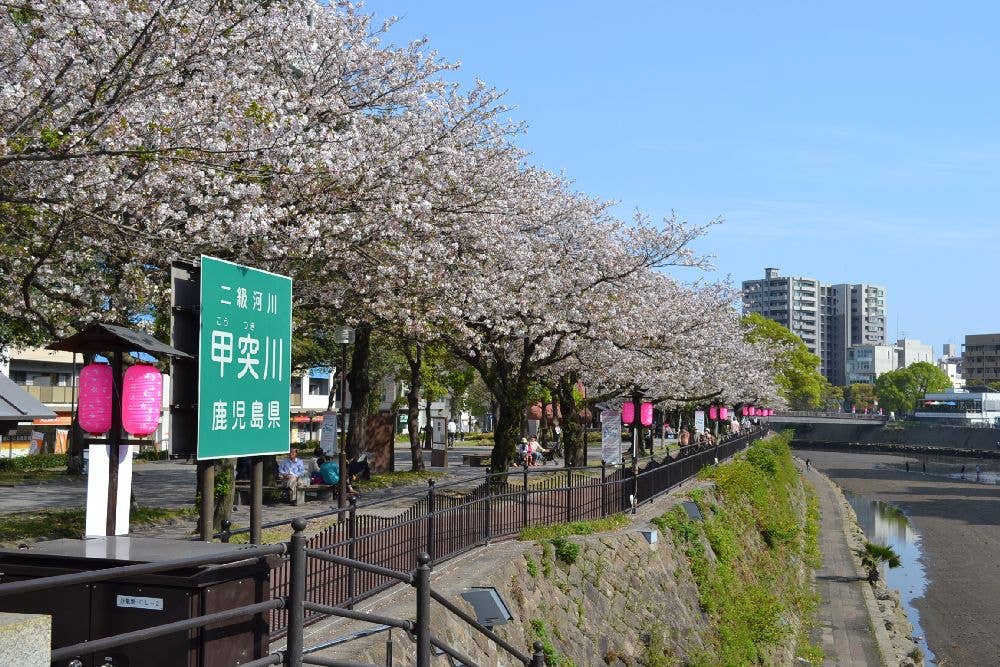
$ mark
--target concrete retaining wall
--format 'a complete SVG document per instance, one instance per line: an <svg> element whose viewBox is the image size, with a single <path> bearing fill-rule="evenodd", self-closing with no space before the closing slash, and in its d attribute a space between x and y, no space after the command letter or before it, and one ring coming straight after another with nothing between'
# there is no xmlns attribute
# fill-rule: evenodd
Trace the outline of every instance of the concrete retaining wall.
<svg viewBox="0 0 1000 667"><path fill-rule="evenodd" d="M843 444L847 443L915 447L928 447L961 450L1000 451L1000 430L965 427L952 427L912 422L891 422L884 425L880 424L800 423L786 423L777 418L771 418L770 425L774 430L794 429L796 444Z"/></svg>

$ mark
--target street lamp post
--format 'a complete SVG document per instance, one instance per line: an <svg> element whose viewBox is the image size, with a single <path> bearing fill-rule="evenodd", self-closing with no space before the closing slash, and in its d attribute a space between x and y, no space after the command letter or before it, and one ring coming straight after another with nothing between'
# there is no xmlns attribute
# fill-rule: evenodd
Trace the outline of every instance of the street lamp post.
<svg viewBox="0 0 1000 667"><path fill-rule="evenodd" d="M341 433L339 439L338 466L340 475L338 489L338 508L344 508L346 504L348 470L346 452L346 438L347 432L346 423L347 351L348 346L355 341L355 330L349 327L344 326L334 329L334 341L342 345L340 404L338 411Z"/></svg>

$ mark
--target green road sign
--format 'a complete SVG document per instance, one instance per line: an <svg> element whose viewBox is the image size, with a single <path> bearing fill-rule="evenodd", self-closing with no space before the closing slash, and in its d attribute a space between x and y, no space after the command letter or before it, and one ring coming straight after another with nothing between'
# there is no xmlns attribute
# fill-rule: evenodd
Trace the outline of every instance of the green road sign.
<svg viewBox="0 0 1000 667"><path fill-rule="evenodd" d="M290 418L289 409L291 349L292 283L290 278L202 255L200 287L201 291L197 459L207 459L283 453L289 449Z"/></svg>

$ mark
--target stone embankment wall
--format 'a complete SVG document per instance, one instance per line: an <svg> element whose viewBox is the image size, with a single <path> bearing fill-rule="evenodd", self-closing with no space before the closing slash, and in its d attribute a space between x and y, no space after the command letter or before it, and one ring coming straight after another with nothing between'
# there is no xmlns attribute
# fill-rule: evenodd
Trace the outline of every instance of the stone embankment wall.
<svg viewBox="0 0 1000 667"><path fill-rule="evenodd" d="M794 445L846 444L881 445L904 451L914 448L921 450L929 448L940 448L950 450L966 450L978 455L989 453L1000 455L1000 430L968 427L953 427L911 422L890 422L886 424L849 424L827 423L806 424L782 423L775 418L772 425L776 429L787 428L794 430Z"/></svg>
<svg viewBox="0 0 1000 667"><path fill-rule="evenodd" d="M810 582L810 549L815 549L815 525L810 538L808 497L796 473L789 476L790 458L783 440L776 457L767 452L754 465L745 460L729 465L726 476L694 482L644 508L621 530L589 535L493 544L435 568L433 588L471 613L460 592L472 586L494 586L510 608L512 621L495 629L506 640L527 653L535 640L544 643L547 664L564 666L605 665L745 664L743 658L762 664L792 664L802 638L808 634L807 618L816 605ZM490 641L435 603L432 611L434 634L483 665L513 665L517 663ZM385 664L385 634L355 641L323 656ZM402 587L361 609L399 618L413 618L413 592ZM314 631L307 644L345 636L363 627L353 622L340 621L332 627ZM413 643L396 631L393 647L394 665L415 664ZM693 498L703 513L703 520L690 520L679 502ZM653 529L659 536L654 546L641 531ZM769 477L759 466L778 465Z"/></svg>

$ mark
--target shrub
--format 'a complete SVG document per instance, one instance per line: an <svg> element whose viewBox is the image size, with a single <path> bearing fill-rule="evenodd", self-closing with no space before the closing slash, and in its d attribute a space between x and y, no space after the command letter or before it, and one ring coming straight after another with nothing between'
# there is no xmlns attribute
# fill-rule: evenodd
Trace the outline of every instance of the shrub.
<svg viewBox="0 0 1000 667"><path fill-rule="evenodd" d="M571 565L576 562L579 556L580 549L580 545L562 538L557 538L552 541L555 549L555 554L558 559L567 564Z"/></svg>
<svg viewBox="0 0 1000 667"><path fill-rule="evenodd" d="M63 467L67 465L67 454L38 454L6 459L0 459L0 471L7 470L24 471Z"/></svg>

